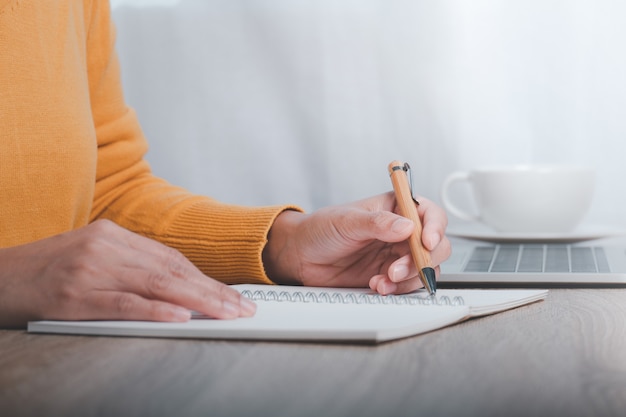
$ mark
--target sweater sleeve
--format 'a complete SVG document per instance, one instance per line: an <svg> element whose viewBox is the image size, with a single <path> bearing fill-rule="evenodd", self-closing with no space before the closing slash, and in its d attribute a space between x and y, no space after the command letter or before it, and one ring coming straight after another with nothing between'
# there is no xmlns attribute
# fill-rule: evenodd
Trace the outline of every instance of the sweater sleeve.
<svg viewBox="0 0 626 417"><path fill-rule="evenodd" d="M301 210L294 206L247 207L222 203L210 198L192 194L152 175L149 165L144 159L147 144L134 111L127 106L123 97L118 59L114 48L115 33L107 1L94 0L88 15L87 58L91 106L98 144L95 196L90 220L109 219L126 228L179 250L207 275L228 283L251 282L270 283L262 265L262 252L266 242L268 232L275 218L285 209Z"/></svg>

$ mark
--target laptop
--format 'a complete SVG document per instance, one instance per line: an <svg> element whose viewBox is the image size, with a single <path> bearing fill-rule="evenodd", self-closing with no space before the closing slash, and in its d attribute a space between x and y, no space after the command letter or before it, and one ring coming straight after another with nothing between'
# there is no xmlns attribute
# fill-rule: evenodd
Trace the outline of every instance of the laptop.
<svg viewBox="0 0 626 417"><path fill-rule="evenodd" d="M554 238L533 240L532 238L516 239L491 239L480 235L479 240L463 238L458 239L451 233L452 253L449 259L441 265L441 273L438 281L443 287L451 285L502 286L570 286L626 286L626 240L611 241L584 236L580 239L562 239Z"/></svg>

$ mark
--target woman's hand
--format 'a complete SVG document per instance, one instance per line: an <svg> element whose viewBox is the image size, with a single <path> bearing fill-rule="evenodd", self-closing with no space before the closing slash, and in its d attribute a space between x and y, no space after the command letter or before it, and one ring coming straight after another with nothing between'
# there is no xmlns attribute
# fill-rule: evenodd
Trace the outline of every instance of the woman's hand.
<svg viewBox="0 0 626 417"><path fill-rule="evenodd" d="M423 286L411 257L407 240L415 227L411 221L395 213L396 205L393 193L386 193L368 199L345 205L323 208L308 215L291 211L282 213L271 228L264 254L264 262L269 276L276 282L320 286L361 287L367 286L382 294L403 293L412 291ZM439 275L439 264L449 257L451 250L449 241L445 236L447 217L444 211L428 199L419 198L418 212L423 224L422 242L431 255L432 265Z"/></svg>
<svg viewBox="0 0 626 417"><path fill-rule="evenodd" d="M24 326L28 320L47 319L72 320L97 319L118 319L183 322L190 318L191 309L215 318L225 319L254 315L256 307L254 303L243 297L235 290L206 276L178 251L124 229L109 221L101 220L80 229L25 245L0 249L0 327Z"/></svg>

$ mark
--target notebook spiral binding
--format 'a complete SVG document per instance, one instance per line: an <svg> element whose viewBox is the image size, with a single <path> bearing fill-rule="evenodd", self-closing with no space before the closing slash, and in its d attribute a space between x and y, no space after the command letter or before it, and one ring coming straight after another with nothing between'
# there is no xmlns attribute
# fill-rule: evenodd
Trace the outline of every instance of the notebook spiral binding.
<svg viewBox="0 0 626 417"><path fill-rule="evenodd" d="M290 293L285 291L259 291L242 290L241 294L246 297L254 301L300 302L309 303L352 304L374 304L397 305L425 305L448 306L461 306L465 304L464 299L458 295L452 298L446 296L437 296L410 294L396 295L364 294L345 293L333 292L309 292L298 291Z"/></svg>

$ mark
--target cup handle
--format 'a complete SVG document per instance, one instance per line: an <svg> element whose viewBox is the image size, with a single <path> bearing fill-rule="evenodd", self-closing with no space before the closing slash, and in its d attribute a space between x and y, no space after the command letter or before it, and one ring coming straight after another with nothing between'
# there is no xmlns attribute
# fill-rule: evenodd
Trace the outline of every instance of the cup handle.
<svg viewBox="0 0 626 417"><path fill-rule="evenodd" d="M469 172L465 171L452 172L444 181L441 190L441 198L444 208L453 215L461 219L475 222L480 221L480 217L477 215L471 214L455 205L451 200L448 193L450 187L453 183L460 182L467 182L471 185Z"/></svg>

